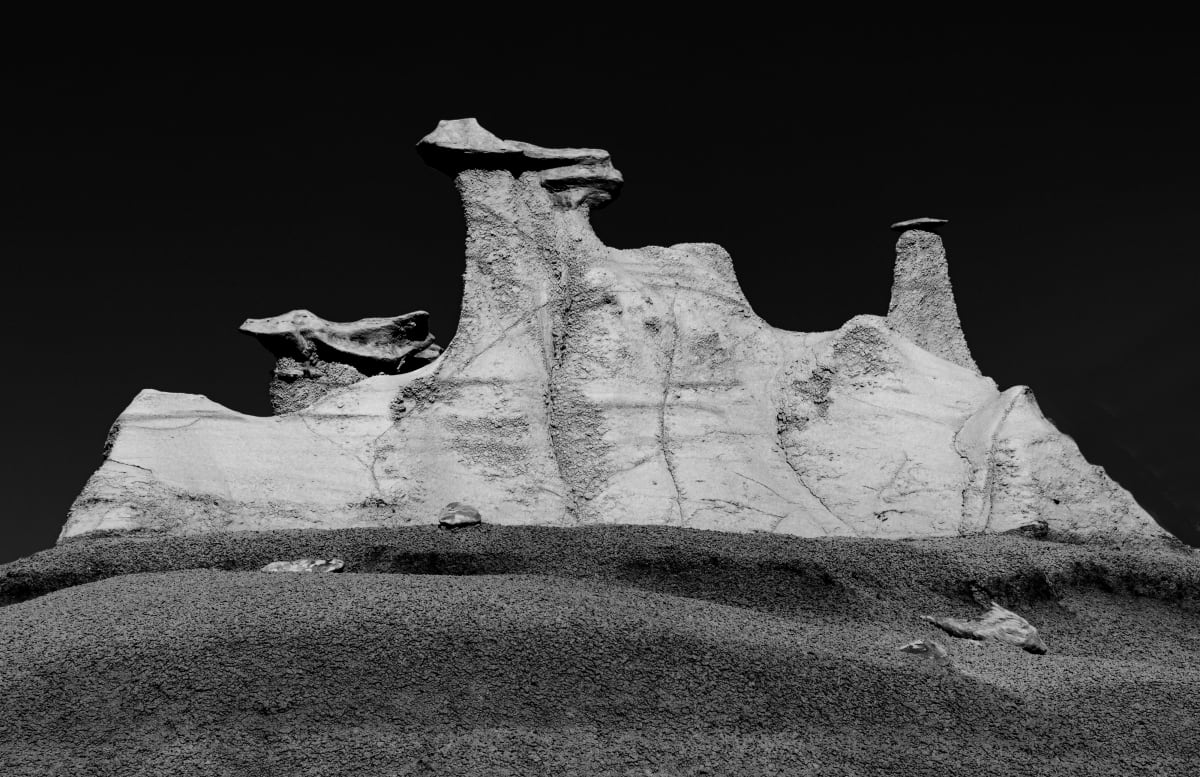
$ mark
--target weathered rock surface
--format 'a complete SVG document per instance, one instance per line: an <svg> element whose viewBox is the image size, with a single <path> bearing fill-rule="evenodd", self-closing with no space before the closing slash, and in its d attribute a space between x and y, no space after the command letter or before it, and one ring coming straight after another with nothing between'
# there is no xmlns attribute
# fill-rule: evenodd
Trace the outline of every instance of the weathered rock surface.
<svg viewBox="0 0 1200 777"><path fill-rule="evenodd" d="M1044 654L1048 651L1035 627L1019 615L993 602L989 608L980 619L968 621L952 618L936 618L929 616L921 616L953 636L963 638L979 640L995 640L1018 646L1031 653Z"/></svg>
<svg viewBox="0 0 1200 777"><path fill-rule="evenodd" d="M892 293L888 314L889 324L899 333L930 352L975 372L979 371L970 353L961 326L949 277L946 253L938 231L947 222L943 219L921 218L892 224L892 230L902 231L897 242Z"/></svg>
<svg viewBox="0 0 1200 777"><path fill-rule="evenodd" d="M898 648L898 650L911 656L915 659L919 659L931 664L945 666L951 663L948 652L944 646L933 640L915 640Z"/></svg>
<svg viewBox="0 0 1200 777"><path fill-rule="evenodd" d="M428 312L419 311L390 318L370 318L346 324L327 321L306 310L296 310L273 318L247 319L239 330L255 337L277 357L270 389L273 412L277 414L292 412L308 406L325 395L373 375L399 373L425 365L442 353L428 329Z"/></svg>
<svg viewBox="0 0 1200 777"><path fill-rule="evenodd" d="M272 562L262 567L261 572L267 572L330 573L343 571L344 563L341 559L320 559L305 558L296 560Z"/></svg>
<svg viewBox="0 0 1200 777"><path fill-rule="evenodd" d="M452 502L443 509L438 519L439 525L453 529L480 524L482 520L480 512L472 506L456 502Z"/></svg>
<svg viewBox="0 0 1200 777"><path fill-rule="evenodd" d="M605 151L548 148L499 139L471 120L444 122L418 145L426 160L453 174L466 213L466 266L460 329L439 359L409 373L369 376L287 415L254 419L197 396L143 391L117 421L107 459L73 505L63 538L101 530L188 533L237 529L387 526L426 522L449 502L466 498L499 524L637 523L802 535L941 536L1038 528L1080 534L1167 537L1130 495L1085 461L1074 444L1046 421L1025 386L1002 391L975 369L958 324L940 238L923 228L900 234L892 310L887 318L862 314L833 332L803 333L775 330L754 313L738 285L728 253L712 243L616 250L601 243L589 226L588 211L616 196L620 179Z"/></svg>

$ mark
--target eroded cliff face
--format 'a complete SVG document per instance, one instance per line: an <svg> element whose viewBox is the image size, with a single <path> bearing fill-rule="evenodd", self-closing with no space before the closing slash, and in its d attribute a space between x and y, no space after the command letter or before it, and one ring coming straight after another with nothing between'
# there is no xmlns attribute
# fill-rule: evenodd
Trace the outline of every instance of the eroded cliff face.
<svg viewBox="0 0 1200 777"><path fill-rule="evenodd" d="M448 501L478 505L489 521L512 524L648 523L736 531L771 531L807 536L840 535L908 537L1022 529L1165 537L1147 514L1044 419L1024 386L1002 393L974 367L954 309L941 241L919 225L901 234L894 306L887 318L860 315L835 332L808 334L775 330L755 315L741 292L728 253L711 243L621 250L602 245L590 228L588 213L614 198L622 181L606 152L594 149L550 149L499 139L471 120L444 122L419 145L426 160L453 175L465 209L467 228L464 297L459 331L437 361L407 374L376 376L332 389L313 404L274 418L239 415L198 396L142 392L118 420L107 459L74 503L63 537L99 530L193 532L218 530L430 524ZM915 292L902 278L932 279Z"/></svg>

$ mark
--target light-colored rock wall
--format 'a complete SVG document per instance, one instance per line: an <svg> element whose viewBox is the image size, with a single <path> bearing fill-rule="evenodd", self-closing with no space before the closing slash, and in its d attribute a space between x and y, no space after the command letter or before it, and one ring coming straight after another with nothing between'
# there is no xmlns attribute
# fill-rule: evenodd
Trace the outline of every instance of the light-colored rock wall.
<svg viewBox="0 0 1200 777"><path fill-rule="evenodd" d="M444 122L421 146L426 159L453 174L467 214L466 264L461 326L440 359L411 373L367 378L288 415L254 419L195 396L143 391L118 420L109 455L73 506L63 537L99 530L190 532L307 527L386 526L435 522L442 506L459 500L479 507L490 522L513 524L647 523L737 531L770 531L806 536L845 535L904 537L1002 531L1032 526L1082 533L1166 536L1132 498L1084 460L1073 443L1047 423L1023 386L1003 393L974 369L953 308L939 307L931 319L962 340L958 356L901 334L893 317L858 316L835 332L808 334L775 330L754 314L739 287L727 252L711 243L619 250L602 245L590 228L587 211L612 199L621 180L605 152L592 149L545 149L498 139L473 122Z"/></svg>

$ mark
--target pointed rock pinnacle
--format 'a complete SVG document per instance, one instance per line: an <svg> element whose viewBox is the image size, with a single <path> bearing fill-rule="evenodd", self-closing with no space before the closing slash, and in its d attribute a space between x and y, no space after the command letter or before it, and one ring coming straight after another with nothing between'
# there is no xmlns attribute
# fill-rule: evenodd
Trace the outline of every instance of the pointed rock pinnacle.
<svg viewBox="0 0 1200 777"><path fill-rule="evenodd" d="M901 233L897 241L892 292L887 319L896 331L928 351L978 373L978 369L970 353L960 322L948 272L946 254L941 237L935 232L948 222L944 219L921 218L894 223L891 228Z"/></svg>

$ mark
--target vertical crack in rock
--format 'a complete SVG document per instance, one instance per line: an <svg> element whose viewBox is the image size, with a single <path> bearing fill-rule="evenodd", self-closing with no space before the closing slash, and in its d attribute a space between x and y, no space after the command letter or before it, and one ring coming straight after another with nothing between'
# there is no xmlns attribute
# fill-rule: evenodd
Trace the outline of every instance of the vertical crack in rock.
<svg viewBox="0 0 1200 777"><path fill-rule="evenodd" d="M557 470L564 483L566 492L563 496L568 517L576 522L580 519L579 496L568 473L571 465L564 460L565 432L559 425L563 415L558 403L559 382L568 336L568 323L574 298L570 290L571 282L567 277L569 270L566 262L558 261L554 271L559 282L558 293L548 303L555 306L553 320L551 324L548 375L545 393L551 453Z"/></svg>
<svg viewBox="0 0 1200 777"><path fill-rule="evenodd" d="M667 363L663 383L663 389L658 416L659 424L658 439L668 474L671 479L674 492L676 505L679 515L680 526L687 523L682 504L683 496L677 477L674 453L671 448L671 441L666 422L666 409L672 387L675 362L679 346L680 337L676 305L678 300L673 296L671 302L671 340L667 355Z"/></svg>
<svg viewBox="0 0 1200 777"><path fill-rule="evenodd" d="M329 436L314 429L309 419L303 414L297 414L304 426L311 434L328 442L336 448L352 458L360 464L372 482L376 496L382 498L384 494L375 472L375 462L368 463L360 456Z"/></svg>
<svg viewBox="0 0 1200 777"><path fill-rule="evenodd" d="M882 521L888 520L885 516L891 513L902 514L906 511L898 508L890 508L884 507L884 493L895 486L901 473L910 461L909 455L902 451L902 458L889 477L882 485L868 489L876 492L876 503L873 513L876 518Z"/></svg>
<svg viewBox="0 0 1200 777"><path fill-rule="evenodd" d="M1007 418L1012 411L1014 403L1010 401L1004 409L999 420L989 437L986 452L985 469L983 488L983 523L979 531L986 532L991 525L995 502L995 494L997 474L997 442L999 434Z"/></svg>
<svg viewBox="0 0 1200 777"><path fill-rule="evenodd" d="M829 395L835 374L827 365L814 364L813 368L806 379L800 380L794 377L790 378L790 387L795 393L790 395L786 388L780 395L775 416L774 443L788 469L792 472L796 483L814 499L832 517L848 529L851 525L835 513L824 499L811 488L789 451L786 437L789 432L800 433L811 420L811 415L802 415L792 402L791 396L800 396L813 405L817 418L824 418L828 415ZM788 354L780 347L778 357L780 366L785 364ZM788 367L784 373L791 377L793 367Z"/></svg>
<svg viewBox="0 0 1200 777"><path fill-rule="evenodd" d="M978 369L970 353L961 325L949 276L945 248L937 232L946 220L922 218L893 224L892 229L901 232L897 241L892 291L887 318L896 331L930 352L978 373Z"/></svg>
<svg viewBox="0 0 1200 777"><path fill-rule="evenodd" d="M794 474L797 483L824 508L826 512L836 520L849 528L849 524L834 512L822 497L809 486L799 468L788 453L784 437L787 432L786 418L782 412L777 416L776 433L776 445L782 452L784 460Z"/></svg>
<svg viewBox="0 0 1200 777"><path fill-rule="evenodd" d="M968 524L972 516L972 509L969 503L969 497L976 475L976 468L968 455L963 451L960 438L967 425L971 420L972 416L968 416L959 427L952 440L954 451L962 463L964 469L963 486L960 492L960 517L958 533L962 537L971 532Z"/></svg>
<svg viewBox="0 0 1200 777"><path fill-rule="evenodd" d="M960 534L989 531L992 525L994 515L997 490L1000 486L1001 452L999 438L1018 400L1025 392L999 396L996 401L1004 401L1003 408L985 431L986 440L981 450L982 461L977 465L964 450L963 437L974 431L978 435L982 431L969 429L973 421L978 423L991 408L986 406L967 418L956 433L953 440L955 451L966 465L966 474L962 497L963 513ZM1019 505L1023 514L1027 506L1018 498Z"/></svg>

